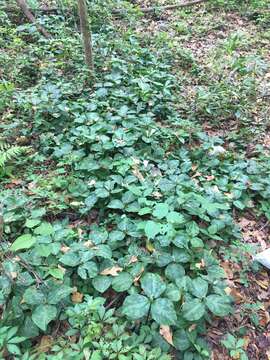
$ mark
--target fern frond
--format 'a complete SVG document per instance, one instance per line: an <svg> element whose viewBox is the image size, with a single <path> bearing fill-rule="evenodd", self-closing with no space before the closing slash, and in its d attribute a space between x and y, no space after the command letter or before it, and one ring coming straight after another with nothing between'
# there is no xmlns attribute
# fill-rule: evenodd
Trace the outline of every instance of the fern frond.
<svg viewBox="0 0 270 360"><path fill-rule="evenodd" d="M0 141L0 169L3 169L7 162L11 160L16 158L21 155L27 151L28 147L22 146L18 146L14 145L14 146L8 144L1 140Z"/></svg>

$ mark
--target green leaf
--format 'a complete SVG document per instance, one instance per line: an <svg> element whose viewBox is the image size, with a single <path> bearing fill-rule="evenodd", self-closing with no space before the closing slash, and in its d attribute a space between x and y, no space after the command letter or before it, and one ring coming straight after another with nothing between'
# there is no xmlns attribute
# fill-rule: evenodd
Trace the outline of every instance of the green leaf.
<svg viewBox="0 0 270 360"><path fill-rule="evenodd" d="M191 343L187 334L185 330L181 329L176 331L173 336L173 343L175 346L177 350L184 351L188 349L191 345Z"/></svg>
<svg viewBox="0 0 270 360"><path fill-rule="evenodd" d="M179 288L174 284L170 283L172 284L167 285L166 292L165 291L165 296L169 299L174 302L178 302L180 300L181 296L181 292Z"/></svg>
<svg viewBox="0 0 270 360"><path fill-rule="evenodd" d="M96 203L98 199L96 195L97 194L92 194L88 196L85 200L85 204L88 209L92 209Z"/></svg>
<svg viewBox="0 0 270 360"><path fill-rule="evenodd" d="M144 291L146 295L152 299L158 298L166 289L166 284L165 284L160 276L156 274L150 273L145 274L140 281L141 282L141 286Z"/></svg>
<svg viewBox="0 0 270 360"><path fill-rule="evenodd" d="M131 286L133 282L133 278L129 273L125 272L121 272L120 274L113 278L112 285L112 287L115 291L120 292L122 292L128 290Z"/></svg>
<svg viewBox="0 0 270 360"><path fill-rule="evenodd" d="M70 252L65 253L60 259L60 260L63 264L68 266L73 267L77 266L80 262L80 258L78 254L74 252L68 251Z"/></svg>
<svg viewBox="0 0 270 360"><path fill-rule="evenodd" d="M189 286L189 290L194 296L199 298L203 298L207 295L208 289L208 282L205 280L199 277L196 278L190 281Z"/></svg>
<svg viewBox="0 0 270 360"><path fill-rule="evenodd" d="M155 208L154 206L153 216L158 217L156 218L161 219L165 217L166 217L167 213L168 215L169 208L168 204L164 203L158 203L160 204L156 204Z"/></svg>
<svg viewBox="0 0 270 360"><path fill-rule="evenodd" d="M26 223L25 224L26 227L29 228L33 228L38 225L40 224L41 220L39 219L27 219Z"/></svg>
<svg viewBox="0 0 270 360"><path fill-rule="evenodd" d="M49 305L38 305L40 306L36 307L32 315L32 319L33 321L41 330L46 331L47 327L47 326L50 322L56 318L57 313L57 309L55 306Z"/></svg>
<svg viewBox="0 0 270 360"><path fill-rule="evenodd" d="M125 233L121 231L117 230L113 230L115 231L110 232L109 236L109 240L113 242L120 241L122 241L125 237Z"/></svg>
<svg viewBox="0 0 270 360"><path fill-rule="evenodd" d="M169 223L176 224L182 224L186 221L185 220L184 216L177 212L174 211L170 212L167 216L167 220Z"/></svg>
<svg viewBox="0 0 270 360"><path fill-rule="evenodd" d="M102 245L97 245L94 250L95 251L95 255L104 258L111 259L112 257L112 251L110 246L109 245L105 245L101 244Z"/></svg>
<svg viewBox="0 0 270 360"><path fill-rule="evenodd" d="M199 234L200 230L199 227L195 221L192 221L188 223L186 227L187 231L187 232L191 237L195 237Z"/></svg>
<svg viewBox="0 0 270 360"><path fill-rule="evenodd" d="M161 231L161 224L153 221L147 221L145 225L145 232L148 239L154 239L156 235L160 233Z"/></svg>
<svg viewBox="0 0 270 360"><path fill-rule="evenodd" d="M191 258L189 252L187 250L175 248L174 247L172 255L175 262L186 263L188 263L189 262Z"/></svg>
<svg viewBox="0 0 270 360"><path fill-rule="evenodd" d="M55 285L55 287L51 290L50 291L48 295L47 302L52 305L59 303L62 300L66 298L73 292L73 288L63 284L58 284L60 285Z"/></svg>
<svg viewBox="0 0 270 360"><path fill-rule="evenodd" d="M34 287L28 287L24 293L23 298L24 302L31 305L38 305L44 302L45 302L46 299L44 294L39 290L38 290Z"/></svg>
<svg viewBox="0 0 270 360"><path fill-rule="evenodd" d="M151 313L152 317L158 324L165 325L174 325L177 319L177 316L172 301L169 300L164 298L160 298L156 300L155 300L151 307Z"/></svg>
<svg viewBox="0 0 270 360"><path fill-rule="evenodd" d="M36 242L36 238L29 234L25 234L18 237L13 243L10 248L11 251L17 251L23 249L28 249L32 247Z"/></svg>
<svg viewBox="0 0 270 360"><path fill-rule="evenodd" d="M203 316L205 312L205 307L203 303L198 299L193 299L195 300L188 301L183 304L182 309L183 313L183 317L187 320L193 322L191 321L196 321L203 317Z"/></svg>
<svg viewBox="0 0 270 360"><path fill-rule="evenodd" d="M228 315L231 311L232 310L231 306L231 302L230 298L224 295L225 296L215 295L209 295L206 299L206 304L209 310L217 316L221 316L222 317Z"/></svg>
<svg viewBox="0 0 270 360"><path fill-rule="evenodd" d="M63 280L64 274L64 270L57 268L53 268L55 269L49 269L48 273L52 276L57 279Z"/></svg>
<svg viewBox="0 0 270 360"><path fill-rule="evenodd" d="M193 248L202 248L204 247L204 243L203 242L200 238L196 237L192 238L191 238L190 242Z"/></svg>
<svg viewBox="0 0 270 360"><path fill-rule="evenodd" d="M51 224L47 222L43 222L42 224L41 222L41 225L34 229L34 233L36 234L45 236L50 235L54 233L54 230Z"/></svg>
<svg viewBox="0 0 270 360"><path fill-rule="evenodd" d="M128 296L127 296L123 304L122 310L123 314L130 318L131 319L136 320L141 318L147 314L149 310L150 304L149 300L144 296L137 294L133 294Z"/></svg>
<svg viewBox="0 0 270 360"><path fill-rule="evenodd" d="M102 293L106 291L110 286L112 282L111 278L107 276L99 275L92 280L92 284L93 286L98 292Z"/></svg>
<svg viewBox="0 0 270 360"><path fill-rule="evenodd" d="M13 344L9 344L11 343L7 344L7 349L10 354L17 355L21 355L21 353L20 349L17 345Z"/></svg>
<svg viewBox="0 0 270 360"><path fill-rule="evenodd" d="M111 201L107 206L108 208L117 209L123 209L124 207L123 203L119 200L115 199Z"/></svg>
<svg viewBox="0 0 270 360"><path fill-rule="evenodd" d="M78 274L81 278L85 280L88 278L93 278L97 276L98 274L98 268L96 263L92 261L89 261L79 266L78 271L77 269Z"/></svg>
<svg viewBox="0 0 270 360"><path fill-rule="evenodd" d="M165 270L165 274L168 279L172 281L177 281L175 280L179 279L185 275L185 270L182 265L174 263L172 263L168 265Z"/></svg>

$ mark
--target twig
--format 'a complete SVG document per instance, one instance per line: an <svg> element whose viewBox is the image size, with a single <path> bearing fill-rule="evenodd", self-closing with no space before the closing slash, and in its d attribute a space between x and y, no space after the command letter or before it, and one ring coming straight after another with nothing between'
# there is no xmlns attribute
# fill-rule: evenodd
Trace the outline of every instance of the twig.
<svg viewBox="0 0 270 360"><path fill-rule="evenodd" d="M258 230L261 231L266 227L269 225L270 221L269 220Z"/></svg>
<svg viewBox="0 0 270 360"><path fill-rule="evenodd" d="M25 0L16 0L18 5L21 9L25 15L32 23L36 24L38 31L43 34L46 38L50 38L50 34L39 24L36 22L36 18L35 17L29 9Z"/></svg>
<svg viewBox="0 0 270 360"><path fill-rule="evenodd" d="M144 13L148 13L156 11L162 11L171 10L179 8L191 6L202 3L208 1L206 0L196 0L188 2L171 5L163 6L149 7L139 8L139 12L140 11ZM125 11L121 9L116 9L111 12L114 14L121 14Z"/></svg>

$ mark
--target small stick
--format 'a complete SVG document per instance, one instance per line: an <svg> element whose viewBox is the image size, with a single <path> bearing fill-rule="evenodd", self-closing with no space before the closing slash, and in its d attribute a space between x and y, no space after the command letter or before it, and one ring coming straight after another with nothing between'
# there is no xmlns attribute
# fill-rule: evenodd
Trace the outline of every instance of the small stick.
<svg viewBox="0 0 270 360"><path fill-rule="evenodd" d="M43 34L46 38L50 38L50 35L41 25L37 24L35 16L32 13L29 9L25 0L16 0L18 5L21 9L25 15L32 23L36 24L38 31Z"/></svg>
<svg viewBox="0 0 270 360"><path fill-rule="evenodd" d="M202 3L203 2L208 1L206 0L195 0L189 2L171 5L164 6L150 7L139 8L139 12L140 11L144 13L148 13L153 12L157 10L162 11L171 10L179 8L186 7ZM124 12L124 11L120 9L112 10L113 14L120 14Z"/></svg>

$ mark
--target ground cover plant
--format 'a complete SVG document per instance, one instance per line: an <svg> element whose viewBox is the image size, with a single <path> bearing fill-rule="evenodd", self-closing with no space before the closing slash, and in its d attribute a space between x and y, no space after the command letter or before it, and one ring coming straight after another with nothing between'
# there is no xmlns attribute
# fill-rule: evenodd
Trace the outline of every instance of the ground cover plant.
<svg viewBox="0 0 270 360"><path fill-rule="evenodd" d="M0 237L1 241L0 306L0 354L3 359L150 359L175 359L194 360L227 358L244 359L268 359L269 335L268 273L250 259L255 252L267 248L270 216L269 103L269 7L266 1L235 2L211 1L191 7L164 10L159 2L87 1L92 30L94 73L85 64L76 0L58 2L27 1L39 25L24 18L15 2L0 2L1 41L0 128ZM146 14L139 9L152 7ZM49 32L47 38L39 27Z"/></svg>

